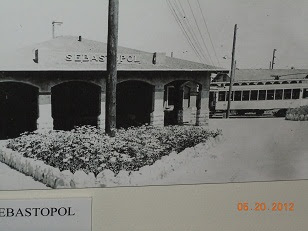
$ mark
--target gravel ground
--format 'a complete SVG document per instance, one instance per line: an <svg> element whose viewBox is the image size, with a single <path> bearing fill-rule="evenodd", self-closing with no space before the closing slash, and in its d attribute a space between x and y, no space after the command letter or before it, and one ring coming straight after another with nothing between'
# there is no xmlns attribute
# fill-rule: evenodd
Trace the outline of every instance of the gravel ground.
<svg viewBox="0 0 308 231"><path fill-rule="evenodd" d="M308 179L308 121L287 121L282 118L251 118L249 119L212 119L210 122L210 128L219 128L223 130L225 140L212 149L209 153L198 159L194 159L181 168L155 183L160 185L171 184L219 183L238 182L265 181L287 180Z"/></svg>

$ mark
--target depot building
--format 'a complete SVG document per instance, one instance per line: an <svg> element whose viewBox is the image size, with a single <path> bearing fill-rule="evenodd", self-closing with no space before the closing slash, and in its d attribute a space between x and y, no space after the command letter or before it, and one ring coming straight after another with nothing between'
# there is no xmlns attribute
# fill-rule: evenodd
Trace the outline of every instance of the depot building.
<svg viewBox="0 0 308 231"><path fill-rule="evenodd" d="M106 43L88 40L81 37L64 36L21 49L16 52L1 56L0 65L0 139L4 139L18 136L22 132L43 129L69 130L76 126L91 125L104 128L105 121L105 103L107 48ZM118 127L138 126L144 124L149 124L158 126L183 124L202 125L207 125L209 118L209 93L211 74L227 72L223 69L208 65L169 57L164 53L152 52L146 52L118 46L118 76L116 106L116 122Z"/></svg>

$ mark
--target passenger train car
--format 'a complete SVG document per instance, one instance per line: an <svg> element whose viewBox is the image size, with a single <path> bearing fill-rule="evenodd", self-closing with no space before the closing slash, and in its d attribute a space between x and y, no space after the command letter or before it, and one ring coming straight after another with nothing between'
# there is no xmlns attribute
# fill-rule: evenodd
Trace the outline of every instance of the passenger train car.
<svg viewBox="0 0 308 231"><path fill-rule="evenodd" d="M246 113L254 113L261 116L266 111L270 111L276 116L284 116L288 108L293 108L304 105L308 105L308 78L303 78L301 79L297 79L281 80L277 79L256 81L235 81L232 86L232 90L230 106L230 110L231 114L243 115ZM210 113L211 115L218 112L226 113L228 102L229 82L223 81L225 82L212 82L210 90Z"/></svg>

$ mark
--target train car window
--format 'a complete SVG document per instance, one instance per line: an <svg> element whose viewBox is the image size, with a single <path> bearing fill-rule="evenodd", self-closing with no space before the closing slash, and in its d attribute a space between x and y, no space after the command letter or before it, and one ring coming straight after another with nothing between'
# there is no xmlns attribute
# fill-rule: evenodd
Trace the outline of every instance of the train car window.
<svg viewBox="0 0 308 231"><path fill-rule="evenodd" d="M226 101L226 91L220 91L218 95L218 101Z"/></svg>
<svg viewBox="0 0 308 231"><path fill-rule="evenodd" d="M274 90L268 90L267 93L266 99L269 100L274 100Z"/></svg>
<svg viewBox="0 0 308 231"><path fill-rule="evenodd" d="M292 94L292 99L299 99L300 93L300 89L293 89Z"/></svg>
<svg viewBox="0 0 308 231"><path fill-rule="evenodd" d="M242 96L242 101L248 101L249 99L249 91L243 91Z"/></svg>
<svg viewBox="0 0 308 231"><path fill-rule="evenodd" d="M291 89L284 89L284 99L291 99Z"/></svg>
<svg viewBox="0 0 308 231"><path fill-rule="evenodd" d="M231 101L233 101L234 97L234 91L232 91L231 94ZM226 93L226 101L228 101L228 100L229 94L228 96L229 92L228 90Z"/></svg>
<svg viewBox="0 0 308 231"><path fill-rule="evenodd" d="M257 90L253 90L251 91L250 100L257 100L258 98L258 91Z"/></svg>
<svg viewBox="0 0 308 231"><path fill-rule="evenodd" d="M265 100L266 98L266 90L261 90L260 89L259 94L258 100Z"/></svg>
<svg viewBox="0 0 308 231"><path fill-rule="evenodd" d="M282 100L283 96L283 90L281 89L277 89L275 92L275 100Z"/></svg>
<svg viewBox="0 0 308 231"><path fill-rule="evenodd" d="M242 91L235 91L234 96L234 101L241 101L242 95Z"/></svg>
<svg viewBox="0 0 308 231"><path fill-rule="evenodd" d="M303 98L308 98L308 89L304 89L303 94Z"/></svg>

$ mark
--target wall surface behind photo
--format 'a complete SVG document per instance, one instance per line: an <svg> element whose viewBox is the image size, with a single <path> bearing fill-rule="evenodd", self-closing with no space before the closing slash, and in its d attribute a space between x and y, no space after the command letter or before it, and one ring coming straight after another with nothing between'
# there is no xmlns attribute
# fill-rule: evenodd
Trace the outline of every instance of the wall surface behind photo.
<svg viewBox="0 0 308 231"><path fill-rule="evenodd" d="M278 230L282 231L297 230L306 230L308 223L306 216L308 212L308 181L291 181L287 182L275 182L216 184L194 185L164 186L108 188L102 189L62 190L55 190L5 191L0 192L0 199L52 198L81 197L92 197L92 231L108 231L160 231L164 230L173 231L183 231L226 230L230 231L247 230ZM273 202L289 203L294 202L294 211L272 211ZM238 211L238 202L248 202L249 211ZM254 211L256 203L266 203L268 210L260 211Z"/></svg>

